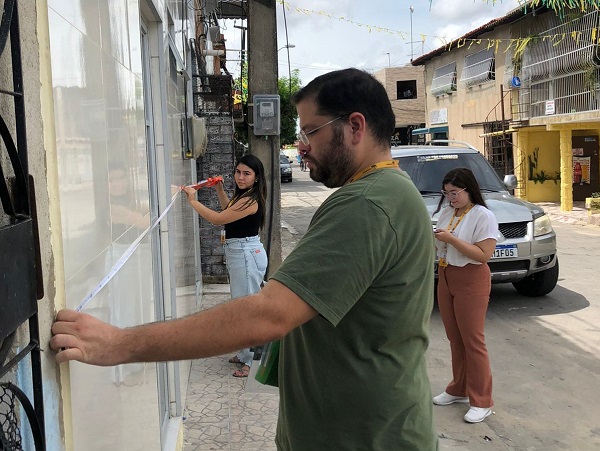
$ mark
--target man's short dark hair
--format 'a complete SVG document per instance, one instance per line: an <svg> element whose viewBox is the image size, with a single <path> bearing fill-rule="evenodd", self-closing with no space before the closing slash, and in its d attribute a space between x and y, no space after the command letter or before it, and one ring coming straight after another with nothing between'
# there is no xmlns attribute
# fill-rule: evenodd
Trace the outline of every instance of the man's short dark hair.
<svg viewBox="0 0 600 451"><path fill-rule="evenodd" d="M299 91L295 93L292 99L295 105L306 99L313 98L317 106L318 114L336 117L350 114L354 112L360 112L365 118L369 129L377 142L389 147L395 128L395 117L387 93L381 83L368 73L355 68L349 68L328 73L318 77L313 80Z"/></svg>

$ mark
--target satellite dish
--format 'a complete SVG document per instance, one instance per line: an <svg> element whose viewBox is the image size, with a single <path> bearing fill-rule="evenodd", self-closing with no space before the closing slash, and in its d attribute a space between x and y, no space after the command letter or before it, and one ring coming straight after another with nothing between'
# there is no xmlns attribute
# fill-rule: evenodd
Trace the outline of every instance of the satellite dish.
<svg viewBox="0 0 600 451"><path fill-rule="evenodd" d="M516 77L513 77L511 81L511 85L516 88L522 87L521 86L521 81L519 77L515 76Z"/></svg>

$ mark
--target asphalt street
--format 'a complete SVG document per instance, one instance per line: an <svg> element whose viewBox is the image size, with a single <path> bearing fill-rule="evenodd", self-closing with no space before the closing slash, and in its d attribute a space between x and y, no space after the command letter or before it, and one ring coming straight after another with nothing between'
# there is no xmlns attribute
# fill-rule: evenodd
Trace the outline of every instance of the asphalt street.
<svg viewBox="0 0 600 451"><path fill-rule="evenodd" d="M600 288L597 282L600 250L600 227L592 225L570 224L566 222L553 222L558 238L560 273L559 284L549 295L538 298L529 298L519 295L510 284L493 285L486 326L486 339L491 359L494 381L494 414L483 423L474 425L463 422L462 417L468 408L462 404L434 408L441 449L464 450L587 450L600 449L600 392L598 388L600 344ZM285 257L305 232L313 213L332 191L310 180L308 172L301 172L295 163L293 183L282 184L281 191L283 252ZM427 358L432 390L435 395L445 388L451 373L449 347L438 311L435 307L431 319L431 341Z"/></svg>

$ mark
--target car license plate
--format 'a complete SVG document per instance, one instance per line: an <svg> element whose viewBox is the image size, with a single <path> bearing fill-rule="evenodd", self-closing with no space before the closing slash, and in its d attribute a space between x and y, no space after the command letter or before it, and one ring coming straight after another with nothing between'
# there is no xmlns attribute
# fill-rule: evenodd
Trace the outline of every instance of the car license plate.
<svg viewBox="0 0 600 451"><path fill-rule="evenodd" d="M518 251L516 245L497 245L493 254L492 258L511 258L518 257Z"/></svg>

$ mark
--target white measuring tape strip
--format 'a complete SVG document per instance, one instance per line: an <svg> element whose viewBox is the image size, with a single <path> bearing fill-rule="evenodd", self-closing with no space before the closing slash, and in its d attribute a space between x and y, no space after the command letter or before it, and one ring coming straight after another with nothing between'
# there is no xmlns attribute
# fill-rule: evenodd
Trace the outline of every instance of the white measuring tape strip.
<svg viewBox="0 0 600 451"><path fill-rule="evenodd" d="M101 291L123 266L137 248L142 240L147 236L147 234L155 228L169 211L173 205L179 194L183 190L180 187L177 192L174 194L170 203L167 207L151 226L146 229L129 247L100 282L80 303L76 309L76 311L80 311Z"/></svg>

